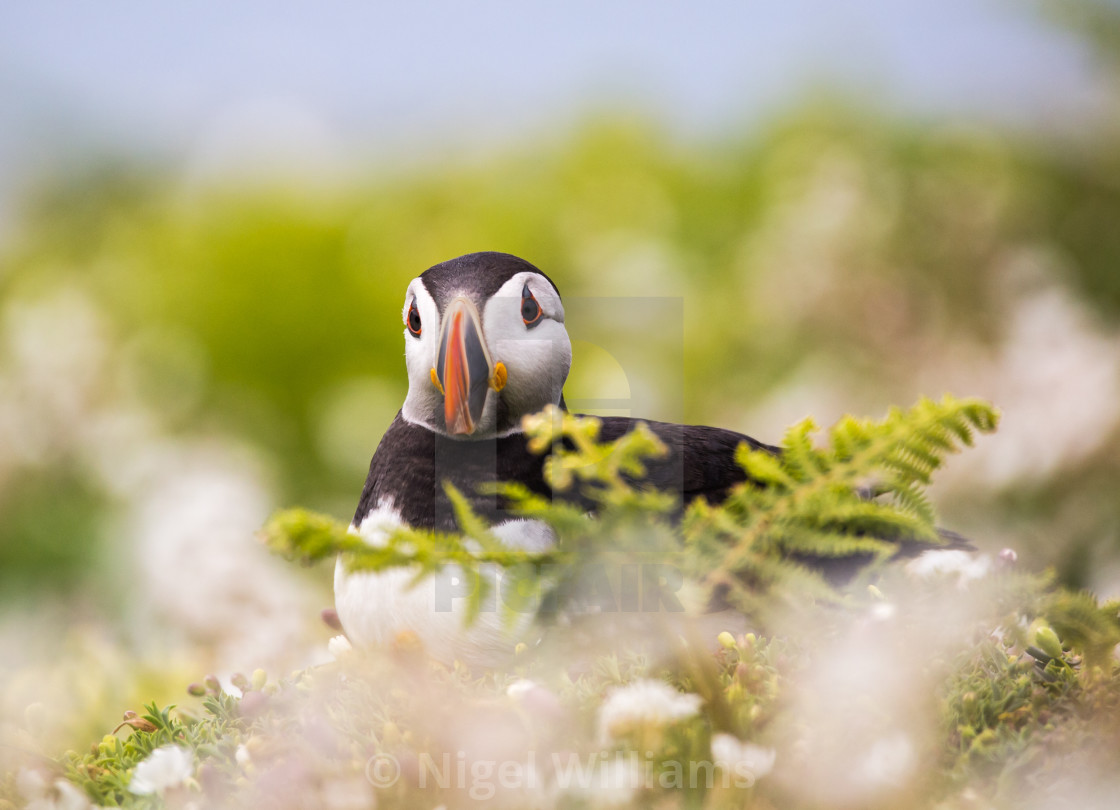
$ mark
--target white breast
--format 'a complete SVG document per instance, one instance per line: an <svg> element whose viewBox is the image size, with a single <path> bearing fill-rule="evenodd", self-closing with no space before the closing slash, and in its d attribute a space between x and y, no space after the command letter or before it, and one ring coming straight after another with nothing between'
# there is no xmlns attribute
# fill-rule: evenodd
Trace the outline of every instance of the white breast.
<svg viewBox="0 0 1120 810"><path fill-rule="evenodd" d="M334 582L336 609L346 634L356 647L390 645L401 633L412 632L421 640L430 656L448 663L456 659L472 667L494 667L508 659L517 641L526 639L537 603L532 599L518 606L517 618L511 622L501 604L501 569L485 565L480 573L491 584L482 611L470 628L464 628L464 616L472 584L455 565L408 588L414 577L413 570L399 569L381 573L347 573L340 559L337 563ZM493 533L509 546L540 551L553 545L556 539L548 526L538 521L519 519L494 526ZM398 511L385 501L349 530L374 546L382 546L392 529L404 524Z"/></svg>

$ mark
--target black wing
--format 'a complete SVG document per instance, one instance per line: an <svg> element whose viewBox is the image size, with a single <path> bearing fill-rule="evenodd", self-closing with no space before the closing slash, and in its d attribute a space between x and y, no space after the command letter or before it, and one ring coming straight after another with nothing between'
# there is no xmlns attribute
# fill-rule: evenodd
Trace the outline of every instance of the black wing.
<svg viewBox="0 0 1120 810"><path fill-rule="evenodd" d="M646 479L659 489L679 494L682 506L701 496L714 505L726 499L733 487L747 480L747 475L735 460L736 449L742 443L778 456L782 453L780 448L765 444L745 435L722 429L704 426L694 426L605 416L600 436L604 440L613 440L633 429L637 421L644 421L670 450L665 458L647 462L648 475ZM871 555L854 555L838 558L794 555L795 559L821 572L826 578L835 583L847 582L872 559ZM899 543L895 559L914 558L927 550L944 549L975 551L975 546L966 538L950 530L938 529L942 544L913 541Z"/></svg>
<svg viewBox="0 0 1120 810"><path fill-rule="evenodd" d="M384 435L373 458L353 522L358 526L378 506L392 508L406 524L419 528L454 530L456 526L451 505L442 485L447 480L466 496L477 513L494 523L510 517L500 497L479 493L479 485L496 481L515 481L542 495L552 494L543 477L544 456L529 453L523 433L495 440L467 441L450 439L404 420L399 414ZM700 496L713 503L724 500L732 487L747 478L735 461L735 450L741 442L776 453L777 449L738 433L716 428L642 420L648 425L670 450L665 458L648 461L645 482L679 497L683 505ZM615 440L634 427L639 420L607 416L602 419L601 440ZM596 504L577 491L555 494L590 510Z"/></svg>
<svg viewBox="0 0 1120 810"><path fill-rule="evenodd" d="M714 427L677 424L620 417L601 417L602 423L600 438L605 441L616 439L633 429L638 422L644 422L666 446L669 452L666 457L646 462L648 474L645 480L662 490L680 495L682 503L686 504L701 496L711 503L718 503L725 499L732 487L747 480L747 476L735 459L736 449L742 444L778 455L780 450L743 434Z"/></svg>
<svg viewBox="0 0 1120 810"><path fill-rule="evenodd" d="M500 497L479 492L479 485L497 481L515 481L542 495L552 494L542 475L545 456L529 453L524 435L519 433L497 440L467 441L450 439L405 421L399 414L381 440L373 459L353 522L358 525L377 507L391 507L408 526L453 531L458 527L442 482L449 481L468 499L475 512L494 524L514 517ZM732 488L748 479L734 458L740 443L778 455L781 450L742 434L723 429L616 417L602 417L601 440L613 441L634 428L639 421L645 422L669 449L666 457L646 461L647 476L641 481L678 496L682 506L700 497L713 504L725 500ZM825 570L832 579L846 579L848 566L857 567L867 560L845 559L837 561L802 560ZM596 504L579 492L578 488L554 495L592 511ZM968 540L950 532L943 532L944 548L973 549ZM934 546L917 543L904 543L902 554L907 557Z"/></svg>

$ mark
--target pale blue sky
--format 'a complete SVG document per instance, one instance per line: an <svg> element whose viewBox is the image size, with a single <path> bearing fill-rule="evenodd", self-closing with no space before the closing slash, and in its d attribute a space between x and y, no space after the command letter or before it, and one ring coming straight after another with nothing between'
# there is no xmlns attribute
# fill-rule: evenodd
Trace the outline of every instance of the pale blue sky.
<svg viewBox="0 0 1120 810"><path fill-rule="evenodd" d="M72 145L181 158L217 150L224 160L269 139L305 141L346 156L423 154L425 149L475 145L566 125L582 112L621 103L643 109L683 133L719 133L825 85L913 115L991 119L1030 130L1090 114L1097 98L1088 57L1074 37L1044 24L1023 0L760 0L681 2L571 0L548 4L507 0L411 2L283 2L276 0L165 2L11 1L0 7L0 183L44 167Z"/></svg>

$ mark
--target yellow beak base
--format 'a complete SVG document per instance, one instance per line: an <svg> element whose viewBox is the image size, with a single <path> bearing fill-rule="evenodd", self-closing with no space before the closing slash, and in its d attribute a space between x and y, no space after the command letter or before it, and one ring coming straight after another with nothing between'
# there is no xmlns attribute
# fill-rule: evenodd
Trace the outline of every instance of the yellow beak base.
<svg viewBox="0 0 1120 810"><path fill-rule="evenodd" d="M498 362L495 366L493 375L489 381L490 388L496 392L500 392L505 387L508 377L506 368L502 362Z"/></svg>

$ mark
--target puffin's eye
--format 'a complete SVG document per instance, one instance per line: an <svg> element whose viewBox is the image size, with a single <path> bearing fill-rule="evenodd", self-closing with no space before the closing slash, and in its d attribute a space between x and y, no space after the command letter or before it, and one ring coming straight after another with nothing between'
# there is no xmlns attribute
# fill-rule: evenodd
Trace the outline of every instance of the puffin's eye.
<svg viewBox="0 0 1120 810"><path fill-rule="evenodd" d="M406 323L411 334L417 337L421 336L422 326L420 316L416 304L415 299L413 299L407 317Z"/></svg>
<svg viewBox="0 0 1120 810"><path fill-rule="evenodd" d="M521 309L521 315L526 326L531 327L538 323L542 315L542 311L538 303L532 294L527 284L523 286Z"/></svg>

